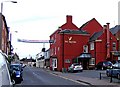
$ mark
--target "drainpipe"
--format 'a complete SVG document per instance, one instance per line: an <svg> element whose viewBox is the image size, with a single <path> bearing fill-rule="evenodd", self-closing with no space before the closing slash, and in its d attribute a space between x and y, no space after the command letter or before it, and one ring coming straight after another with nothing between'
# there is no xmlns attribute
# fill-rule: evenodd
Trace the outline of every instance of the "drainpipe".
<svg viewBox="0 0 120 87"><path fill-rule="evenodd" d="M63 48L62 52L63 50L62 55L62 68L64 68L64 31L63 33Z"/></svg>
<svg viewBox="0 0 120 87"><path fill-rule="evenodd" d="M95 67L96 65L96 40L94 43L94 48L95 54L94 52L95 62Z"/></svg>
<svg viewBox="0 0 120 87"><path fill-rule="evenodd" d="M107 56L106 57L107 59L110 58L110 38L109 25L111 23L107 23Z"/></svg>

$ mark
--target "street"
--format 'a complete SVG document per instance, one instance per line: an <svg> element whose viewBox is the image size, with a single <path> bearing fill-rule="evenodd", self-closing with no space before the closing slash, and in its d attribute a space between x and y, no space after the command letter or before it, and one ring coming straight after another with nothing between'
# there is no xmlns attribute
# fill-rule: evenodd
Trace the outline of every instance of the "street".
<svg viewBox="0 0 120 87"><path fill-rule="evenodd" d="M71 81L70 80L61 78L51 74L47 72L42 69L34 67L25 67L23 73L23 79L24 79L22 83L17 85L83 85L77 82Z"/></svg>
<svg viewBox="0 0 120 87"><path fill-rule="evenodd" d="M25 87L28 86L53 86L53 85L57 87L61 86L65 87L63 86L67 87L65 86L75 87L73 86L78 87L79 85L79 87L84 85L86 87L94 85L115 85L115 87L116 87L117 84L118 86L119 81L115 79L113 82L113 83L108 82L110 81L110 78L106 76L107 75L102 76L102 80L99 79L100 72L106 72L103 70L84 70L83 72L73 73L64 73L51 71L47 69L38 68L34 67L28 67L28 66L24 68L23 73L23 80L21 84L16 84L16 86L24 87L25 85Z"/></svg>

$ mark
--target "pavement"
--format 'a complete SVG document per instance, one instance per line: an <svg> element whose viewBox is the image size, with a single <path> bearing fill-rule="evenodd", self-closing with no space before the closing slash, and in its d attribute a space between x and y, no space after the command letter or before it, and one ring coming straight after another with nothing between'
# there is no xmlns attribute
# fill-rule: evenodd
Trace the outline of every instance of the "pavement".
<svg viewBox="0 0 120 87"><path fill-rule="evenodd" d="M105 73L101 72L104 74L102 76L101 74L101 79L99 78L94 78L90 77L78 76L80 75L77 76L71 73L67 73L66 71L66 73L64 72L52 71L48 69L43 69L45 70L51 74L56 75L54 76L59 76L59 77L73 81L79 83L83 85L87 85L98 86L105 86L116 87L120 87L120 80L116 79L112 79L112 82L110 82L110 77L107 77Z"/></svg>

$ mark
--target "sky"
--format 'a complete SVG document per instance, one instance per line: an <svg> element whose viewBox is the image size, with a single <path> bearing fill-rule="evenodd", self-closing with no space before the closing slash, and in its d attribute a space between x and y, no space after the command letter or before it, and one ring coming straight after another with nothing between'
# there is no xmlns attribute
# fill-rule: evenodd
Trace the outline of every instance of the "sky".
<svg viewBox="0 0 120 87"><path fill-rule="evenodd" d="M66 21L66 15L72 15L73 17L73 22L76 26L80 27L85 23L93 18L96 18L98 22L102 25L104 25L109 22L110 23L110 27L113 27L118 24L118 1L120 0L14 0L18 2L16 3L11 3L10 0L0 0L1 3L3 3L3 15L5 16L8 28L9 27L10 27L10 31L12 35L12 44L14 48L14 52L16 52L19 56L21 58L33 56L31 57L35 58L35 55L40 52L43 47L43 44L41 43L26 43L18 42L17 39L39 40L47 40L51 39L49 37L54 31L58 29L59 26L63 25ZM49 48L49 44L46 43L45 46L47 50Z"/></svg>

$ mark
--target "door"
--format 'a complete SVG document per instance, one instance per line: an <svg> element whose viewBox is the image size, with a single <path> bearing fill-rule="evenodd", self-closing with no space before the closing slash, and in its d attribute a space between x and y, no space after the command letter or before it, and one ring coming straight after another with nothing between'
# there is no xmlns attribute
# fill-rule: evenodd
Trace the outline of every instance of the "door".
<svg viewBox="0 0 120 87"><path fill-rule="evenodd" d="M84 70L88 70L89 62L90 61L86 59L82 59L81 62L82 65Z"/></svg>

